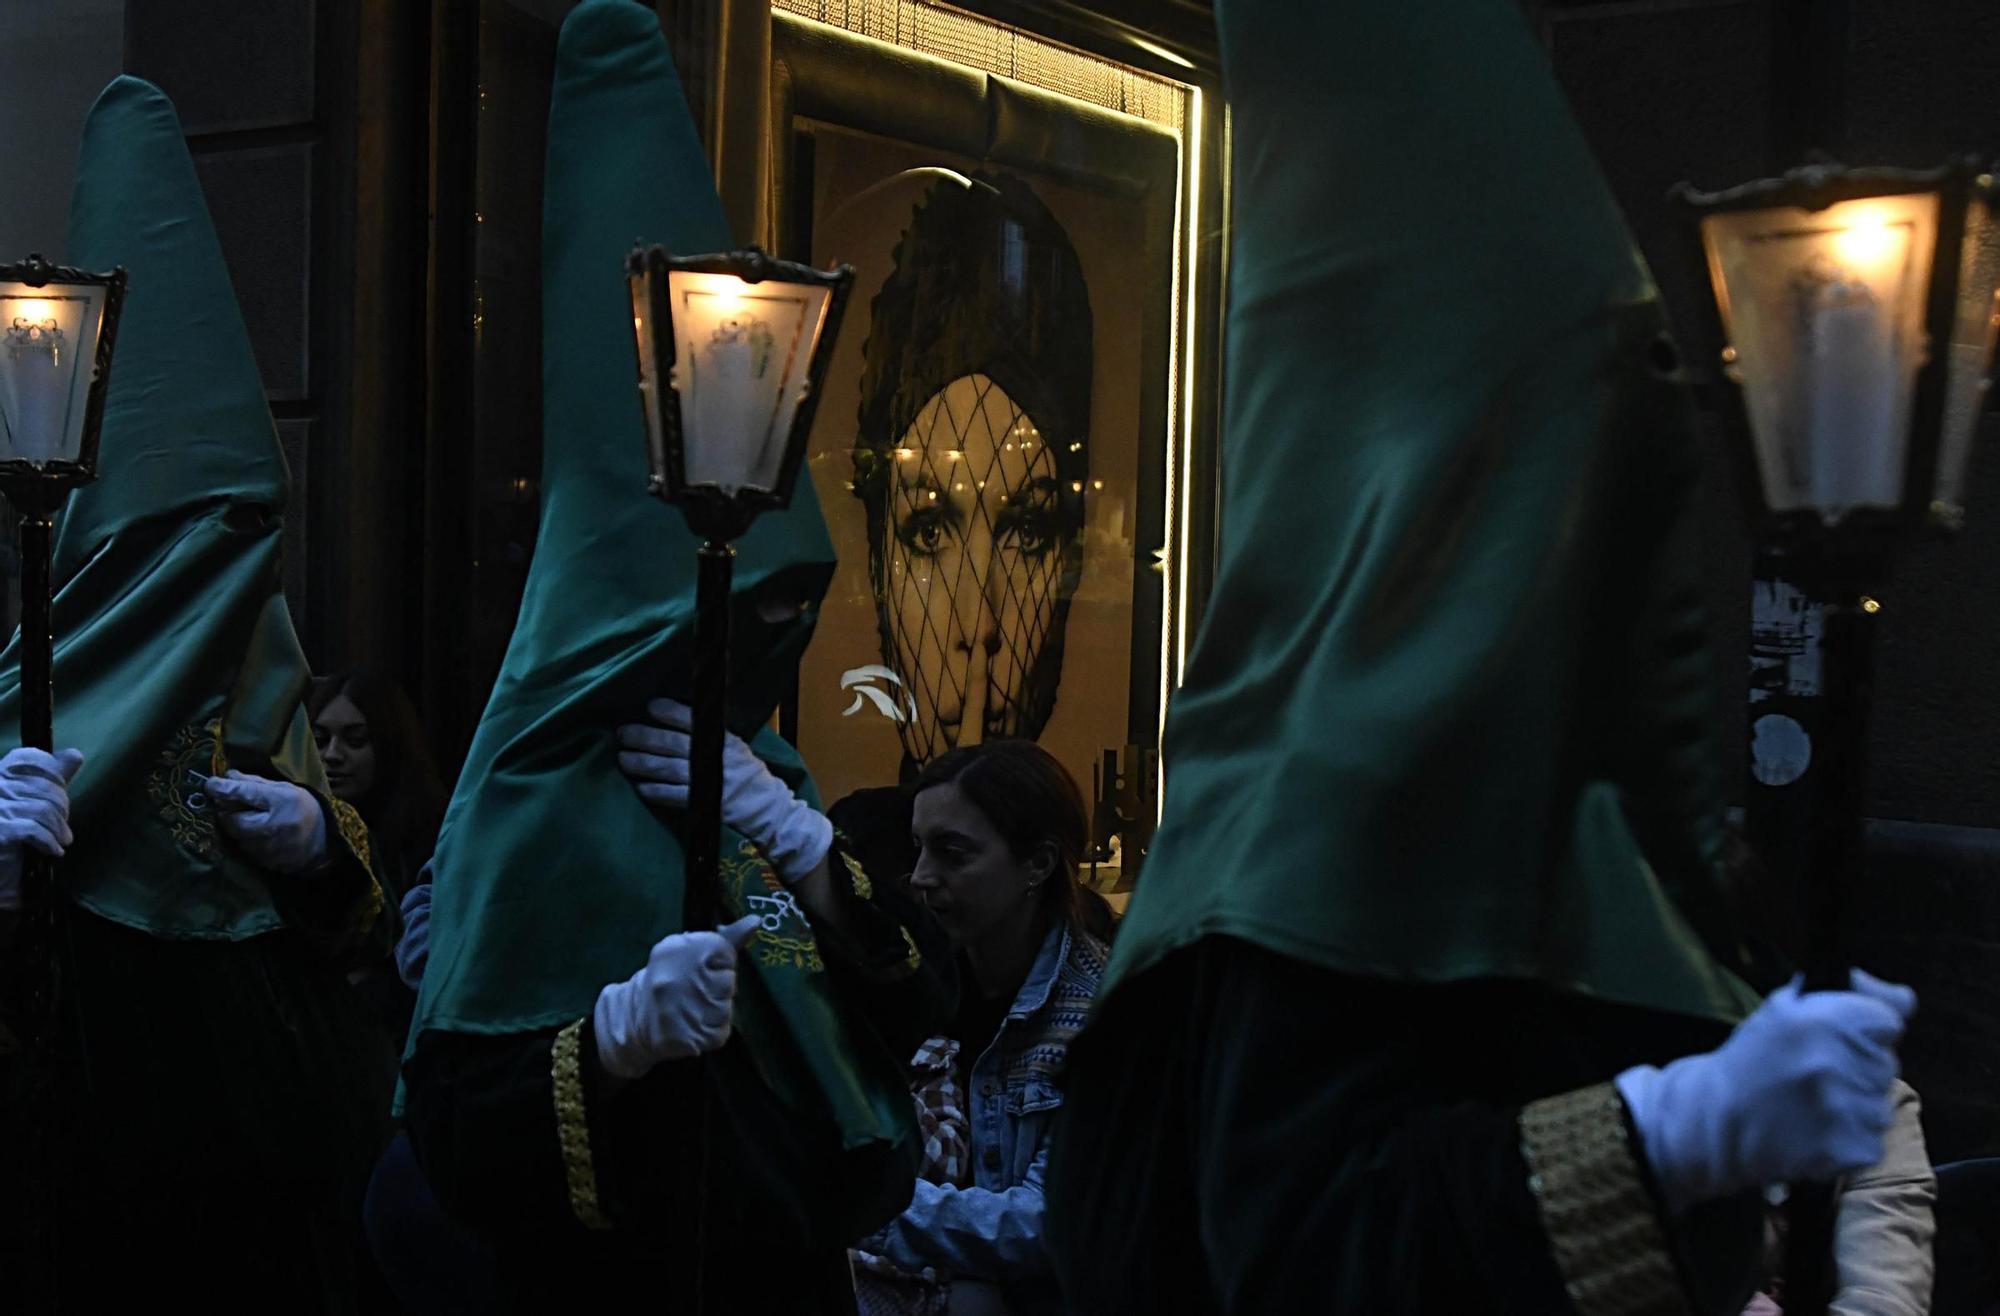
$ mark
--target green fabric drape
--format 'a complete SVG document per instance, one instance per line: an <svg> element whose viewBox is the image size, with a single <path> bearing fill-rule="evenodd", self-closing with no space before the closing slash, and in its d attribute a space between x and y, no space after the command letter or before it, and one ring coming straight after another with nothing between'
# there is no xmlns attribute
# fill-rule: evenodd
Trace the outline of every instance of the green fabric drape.
<svg viewBox="0 0 2000 1316"><path fill-rule="evenodd" d="M562 28L549 128L544 230L544 457L539 537L516 629L445 820L435 859L431 949L415 1029L503 1035L565 1023L590 1012L600 987L636 972L654 941L682 927L683 855L673 820L643 803L617 767L614 731L662 692L686 699L691 672L697 544L678 512L649 497L624 257L638 239L684 253L728 250L731 238L654 13L627 0L586 0ZM724 1113L738 1084L770 1086L827 1159L819 1168L793 1167L801 1184L835 1173L843 1152L913 1157L915 1132L893 1057L837 1010L810 927L766 879L768 869L739 837L724 833L725 877L732 917L748 908L767 915L766 929L746 951L732 1044L704 1063ZM794 673L835 560L810 480L802 480L790 510L764 516L740 543L734 578L731 723L780 774L813 799L801 762L775 734L762 729Z"/></svg>
<svg viewBox="0 0 2000 1316"><path fill-rule="evenodd" d="M1442 0L1421 6L1226 1L1217 9L1235 131L1220 561L1212 600L1166 730L1164 818L1110 968L1112 987L1205 934L1231 934L1327 968L1395 980L1527 979L1613 1001L1727 1020L1753 1000L1722 964L1735 945L1716 880L1723 836L1708 732L1715 713L1695 535L1696 418L1672 358L1658 293L1542 57L1511 0Z"/></svg>
<svg viewBox="0 0 2000 1316"><path fill-rule="evenodd" d="M98 480L74 493L59 519L52 564L56 744L83 749L87 762L71 788L76 843L58 872L71 898L100 916L162 936L238 940L282 925L262 872L217 836L197 778L223 764L290 779L326 795L325 781L302 706L310 675L281 592L280 553L288 476L254 356L174 108L157 87L122 76L100 94L85 127L70 221L69 260L91 270L123 265L131 277L102 422ZM0 657L0 726L19 725L19 637Z"/></svg>

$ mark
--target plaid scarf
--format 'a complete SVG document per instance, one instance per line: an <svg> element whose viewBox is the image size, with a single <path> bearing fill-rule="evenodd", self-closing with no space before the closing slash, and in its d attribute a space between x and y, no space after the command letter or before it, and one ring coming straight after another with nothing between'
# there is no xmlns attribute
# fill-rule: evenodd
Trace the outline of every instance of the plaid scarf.
<svg viewBox="0 0 2000 1316"><path fill-rule="evenodd" d="M926 1040L913 1056L911 1090L923 1146L919 1176L939 1185L960 1183L970 1169L970 1142L963 1089L956 1072L961 1043L938 1035ZM944 1316L949 1302L950 1277L927 1267L913 1273L873 1254L857 1249L851 1251L859 1316Z"/></svg>

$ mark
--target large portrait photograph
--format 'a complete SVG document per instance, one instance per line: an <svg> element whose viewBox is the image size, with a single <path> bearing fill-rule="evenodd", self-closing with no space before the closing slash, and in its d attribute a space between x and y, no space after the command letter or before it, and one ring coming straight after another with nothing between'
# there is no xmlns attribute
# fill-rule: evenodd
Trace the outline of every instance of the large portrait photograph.
<svg viewBox="0 0 2000 1316"><path fill-rule="evenodd" d="M802 675L801 732L807 745L840 743L839 770L854 774L828 790L895 783L953 747L1006 736L1040 740L1086 783L1097 752L1126 744L1129 707L1142 308L1119 296L1146 253L1107 240L1119 230L1116 201L990 169L904 163L914 152L856 136L822 134L821 179L828 197L864 190L871 175L894 181L814 231L819 263L839 252L857 268L855 312L833 363L809 462L841 559L839 573ZM1085 233L1090 265L1071 234Z"/></svg>
<svg viewBox="0 0 2000 1316"><path fill-rule="evenodd" d="M801 673L795 730L828 799L907 781L949 749L998 738L1030 738L1057 756L1089 796L1103 847L1111 846L1120 766L1146 754L1157 736L1164 480L1172 402L1177 144L1168 133L1045 97L1032 112L1076 120L1042 139L1042 159L946 149L929 140L920 112L902 127L839 112L837 89L806 112L813 91L801 85L784 162L792 253L821 267L843 261L856 271L851 302L820 399L807 461L840 561Z"/></svg>

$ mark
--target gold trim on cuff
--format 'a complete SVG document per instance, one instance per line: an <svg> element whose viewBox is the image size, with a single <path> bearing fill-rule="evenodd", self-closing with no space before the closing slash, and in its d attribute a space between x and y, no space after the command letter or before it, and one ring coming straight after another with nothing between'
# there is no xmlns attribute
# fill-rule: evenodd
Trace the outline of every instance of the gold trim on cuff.
<svg viewBox="0 0 2000 1316"><path fill-rule="evenodd" d="M334 822L341 839L369 873L374 874L371 840L366 824L353 805L329 795L323 798L330 807Z"/></svg>
<svg viewBox="0 0 2000 1316"><path fill-rule="evenodd" d="M907 977L915 973L922 965L922 955L907 927L899 926L904 945L908 953L896 972L897 977Z"/></svg>
<svg viewBox="0 0 2000 1316"><path fill-rule="evenodd" d="M349 909L346 932L348 936L358 939L365 936L385 914L385 898L374 869L370 834L358 811L350 804L329 795L318 797L327 807L339 839L361 864L366 880L364 888Z"/></svg>
<svg viewBox="0 0 2000 1316"><path fill-rule="evenodd" d="M856 897L865 901L873 899L872 883L863 865L852 855L842 848L840 855L850 878L852 889Z"/></svg>
<svg viewBox="0 0 2000 1316"><path fill-rule="evenodd" d="M371 875L362 895L358 897L350 913L348 933L358 939L370 932L383 916L386 907L384 896L379 884Z"/></svg>
<svg viewBox="0 0 2000 1316"><path fill-rule="evenodd" d="M1579 1316L1684 1316L1690 1307L1678 1279L1665 1234L1628 1142L1623 1104L1612 1084L1607 1083L1533 1102L1520 1115L1522 1151L1552 1253Z"/></svg>
<svg viewBox="0 0 2000 1316"><path fill-rule="evenodd" d="M560 1031L552 1046L552 1075L557 1128L567 1180L571 1211L586 1228L607 1231L612 1225L602 1212L599 1201L582 1085L579 1049L584 1021L580 1019Z"/></svg>

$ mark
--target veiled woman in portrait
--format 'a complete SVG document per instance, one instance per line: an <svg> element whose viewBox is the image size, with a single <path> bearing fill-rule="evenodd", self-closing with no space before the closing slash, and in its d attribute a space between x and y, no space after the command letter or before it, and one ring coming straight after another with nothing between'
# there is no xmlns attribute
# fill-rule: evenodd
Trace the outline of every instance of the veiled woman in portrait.
<svg viewBox="0 0 2000 1316"><path fill-rule="evenodd" d="M859 411L855 491L866 507L870 568L884 662L906 683L908 717L900 724L906 776L951 748L1000 737L1036 738L1053 711L1062 670L1065 620L1081 574L1093 359L1091 310L1080 262L1066 233L1034 192L1017 177L982 172L940 179L918 204L894 256L894 269L872 302Z"/></svg>

